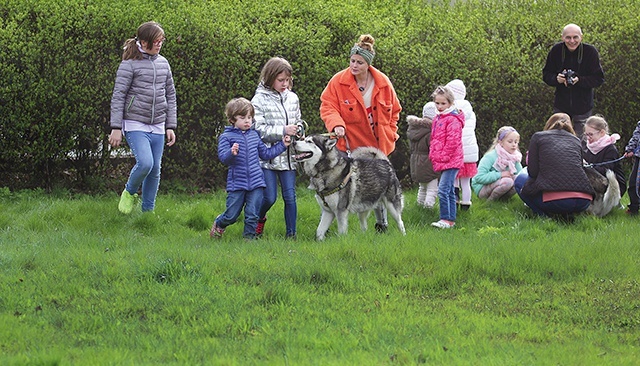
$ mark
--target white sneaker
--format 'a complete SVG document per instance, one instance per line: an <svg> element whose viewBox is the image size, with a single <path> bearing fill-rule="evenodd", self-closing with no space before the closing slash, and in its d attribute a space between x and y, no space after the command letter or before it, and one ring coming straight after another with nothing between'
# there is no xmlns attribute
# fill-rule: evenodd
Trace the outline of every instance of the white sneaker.
<svg viewBox="0 0 640 366"><path fill-rule="evenodd" d="M431 227L432 226L443 229L449 229L454 227L455 223L450 223L444 220L439 220L439 221L431 223Z"/></svg>

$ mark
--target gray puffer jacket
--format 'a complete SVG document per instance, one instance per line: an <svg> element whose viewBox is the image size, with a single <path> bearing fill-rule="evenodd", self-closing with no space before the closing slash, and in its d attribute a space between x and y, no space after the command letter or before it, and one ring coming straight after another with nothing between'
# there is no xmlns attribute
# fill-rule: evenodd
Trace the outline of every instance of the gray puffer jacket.
<svg viewBox="0 0 640 366"><path fill-rule="evenodd" d="M111 103L111 112L110 125L112 129L122 129L123 120L131 120L148 124L154 124L165 123L165 129L175 129L177 125L177 108L175 88L169 63L164 56L143 54L143 60L128 59L121 62L117 71Z"/></svg>
<svg viewBox="0 0 640 366"><path fill-rule="evenodd" d="M301 119L301 114L298 96L290 90L280 93L272 89L265 87L261 82L257 88L254 96L251 101L255 110L255 121L254 128L259 133L261 138L268 146L272 146L283 139L286 125L296 124L297 121ZM262 168L272 170L296 170L297 164L293 158L294 152L292 143L285 152L273 159L260 162Z"/></svg>

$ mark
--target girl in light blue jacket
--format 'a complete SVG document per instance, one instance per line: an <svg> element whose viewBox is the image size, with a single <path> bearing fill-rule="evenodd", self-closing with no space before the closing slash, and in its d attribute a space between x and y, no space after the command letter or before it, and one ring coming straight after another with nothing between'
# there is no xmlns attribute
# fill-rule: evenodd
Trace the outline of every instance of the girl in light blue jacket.
<svg viewBox="0 0 640 366"><path fill-rule="evenodd" d="M292 67L284 58L274 57L267 61L262 70L259 84L251 101L255 109L255 127L264 142L269 146L281 141L285 135L294 136L298 133L298 125L302 123L298 96L291 90L292 84ZM284 215L286 227L286 238L296 238L297 207L296 198L296 170L297 164L293 157L293 147L288 147L286 151L273 159L261 160L261 166L265 176L266 186L256 233L259 237L263 233L267 213L277 199L278 180L280 183L284 204Z"/></svg>
<svg viewBox="0 0 640 366"><path fill-rule="evenodd" d="M514 183L515 177L523 168L521 164L522 155L519 149L519 134L512 126L503 126L498 131L492 146L482 158L480 161L477 174L472 178L472 186L479 198L491 200L508 199L515 194Z"/></svg>

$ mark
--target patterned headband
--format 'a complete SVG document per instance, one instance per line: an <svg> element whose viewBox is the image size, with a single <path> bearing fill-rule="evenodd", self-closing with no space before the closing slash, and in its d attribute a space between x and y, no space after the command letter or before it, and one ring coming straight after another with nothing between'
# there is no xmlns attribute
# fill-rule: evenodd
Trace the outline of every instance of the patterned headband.
<svg viewBox="0 0 640 366"><path fill-rule="evenodd" d="M374 53L368 50L361 47L356 44L352 48L350 54L350 56L357 54L363 57L369 66L372 62L374 57Z"/></svg>

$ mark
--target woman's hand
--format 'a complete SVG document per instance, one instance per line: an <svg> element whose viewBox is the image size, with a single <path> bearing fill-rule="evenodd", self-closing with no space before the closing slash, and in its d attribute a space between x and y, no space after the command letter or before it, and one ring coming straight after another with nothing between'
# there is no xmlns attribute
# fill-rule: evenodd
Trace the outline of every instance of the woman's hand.
<svg viewBox="0 0 640 366"><path fill-rule="evenodd" d="M333 132L335 133L338 138L343 137L345 136L346 132L345 128L342 126L338 126L334 128Z"/></svg>
<svg viewBox="0 0 640 366"><path fill-rule="evenodd" d="M112 129L112 130L109 136L109 142L112 147L117 147L121 144L122 138L122 130L118 129Z"/></svg>

